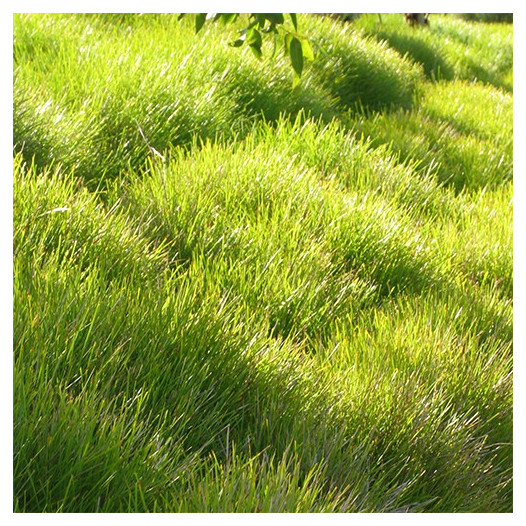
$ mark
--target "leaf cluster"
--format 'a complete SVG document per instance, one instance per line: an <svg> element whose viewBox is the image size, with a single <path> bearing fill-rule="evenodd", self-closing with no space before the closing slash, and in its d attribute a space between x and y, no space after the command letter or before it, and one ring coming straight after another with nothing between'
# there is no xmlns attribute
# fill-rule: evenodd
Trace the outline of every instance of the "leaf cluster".
<svg viewBox="0 0 526 526"><path fill-rule="evenodd" d="M257 58L261 59L263 54L262 47L264 40L267 36L273 39L273 48L272 57L276 54L279 39L282 38L284 55L289 57L294 71L293 87L299 83L303 71L305 59L314 60L314 51L309 39L298 33L298 25L296 13L288 13L288 18L292 24L293 30L288 28L284 25L286 19L284 13L250 13L249 18L249 23L239 31L239 38L229 43L233 47L241 47L246 44ZM239 17L240 13L197 13L195 17L195 30L197 34L203 27L207 19L227 25L235 22ZM180 18L185 15L181 13Z"/></svg>

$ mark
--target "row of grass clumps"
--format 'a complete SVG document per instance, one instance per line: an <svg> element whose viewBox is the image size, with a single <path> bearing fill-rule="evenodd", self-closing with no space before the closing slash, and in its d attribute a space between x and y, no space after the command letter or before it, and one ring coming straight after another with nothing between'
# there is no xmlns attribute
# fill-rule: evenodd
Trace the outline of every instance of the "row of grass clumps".
<svg viewBox="0 0 526 526"><path fill-rule="evenodd" d="M498 180L502 162L506 164L507 178L511 177L511 132L497 134L506 142L504 154L495 149L493 132L502 118L507 120L512 110L509 96L481 87L476 102L460 112L426 101L456 100L459 108L468 90L472 99L473 91L470 85L437 86L431 89L449 93L425 95L419 112L407 114L417 93L422 93L419 71L382 43L358 37L349 26L321 18L305 18L306 30L325 35L317 43L326 51L307 70L303 84L293 92L290 88L290 69L284 60L269 61L262 67L255 58L237 53L227 46L228 38L212 25L200 41L192 35L192 28L163 15L151 18L94 16L64 17L56 25L45 23L47 18L15 18L15 67L14 114L14 145L28 161L34 159L41 168L56 160L68 169L73 169L94 187L132 166L141 166L149 156L159 154L173 147L190 148L198 140L215 139L231 140L247 135L258 120L276 121L282 114L294 117L299 114L321 118L327 122L348 108L358 116L344 119L354 129L374 139L373 147L384 142L393 144L404 160L410 158L422 161L422 168L436 167L439 180L458 189L484 186ZM473 138L467 120L475 115L486 135ZM483 113L490 98L499 98L499 115ZM156 39L144 45L152 24L156 31ZM30 55L38 51L39 67L36 73ZM394 113L375 113L382 108L399 109ZM369 117L359 117L358 108L367 110ZM77 45L66 45L65 35ZM184 37L184 45L172 45Z"/></svg>
<svg viewBox="0 0 526 526"><path fill-rule="evenodd" d="M501 412L509 398L509 345L505 336L511 313L501 304L502 325L466 298L464 310L450 311L450 300L431 281L422 295L410 287L409 303L390 294L379 310L374 292L382 278L410 284L399 268L405 257L424 259L403 232L392 231L394 211L374 228L400 239L390 245L382 241L384 267L365 266L355 254L350 275L337 261L349 245L362 243L364 259L382 235L368 234L374 207L324 188L298 167L288 169L297 185L279 186L284 170L266 164L264 174L274 178L282 200L255 195L236 207L240 214L226 224L238 195L250 195L257 188L251 176L214 179L225 158L231 171L254 158L254 148L243 151L202 151L194 163L202 163L197 171L179 163L154 169L149 179L135 178L123 202L104 214L89 193L79 195L68 176L28 173L20 163L15 208L22 210L15 233L15 376L16 394L15 457L16 503L23 510L108 511L169 509L180 501L182 510L392 511L398 509L416 510L425 505L476 511L492 505L507 471L486 475L490 461L505 465L510 453L504 445L485 450L484 435L505 445L509 431L511 413ZM283 502L264 500L259 491L241 508L233 507L220 491L224 484L233 489L241 476L249 487L272 487L274 478L299 477ZM170 263L179 257L178 233L194 234L191 264L172 272ZM152 227L167 232L166 246L152 263L143 256ZM120 260L112 244L99 242L111 224L120 225L120 238L129 256ZM244 222L245 250L226 243ZM458 500L458 490L478 476L477 491ZM204 200L200 182L202 174L217 188ZM325 240L314 227L327 221L336 227ZM217 471L225 482L217 487L201 470ZM440 499L429 489L431 484L452 486ZM90 266L74 252L79 239ZM124 227L133 219L146 238ZM201 210L211 223L204 228L194 211ZM181 173L194 173L195 181L181 184ZM47 201L37 198L43 184L47 189ZM92 222L74 222L79 215L92 216ZM259 177L263 193L274 188ZM274 211L262 206L266 199L277 204ZM323 252L336 259L320 265ZM177 229L165 223L180 215ZM484 416L499 426L484 428ZM451 465L462 464L465 479ZM345 203L351 206L348 216L341 217ZM200 502L203 484L210 495ZM255 453L268 450L268 455L256 460ZM493 292L481 286L482 297ZM28 251L41 255L35 262ZM270 474L261 481L259 470Z"/></svg>
<svg viewBox="0 0 526 526"><path fill-rule="evenodd" d="M67 175L38 173L16 159L15 287L17 391L16 480L32 480L38 490L17 485L17 503L22 509L124 511L132 494L134 510L175 510L211 510L380 511L434 509L490 510L509 475L509 391L511 305L486 282L468 285L467 257L458 262L459 238L454 230L446 233L433 224L419 226L418 209L397 209L398 193L392 185L368 194L355 191L336 175L321 178L294 153L278 153L312 126L284 121L277 136L267 132L234 146L207 145L193 155L150 164L148 175L136 173L111 190L104 206ZM232 491L240 476L253 494L244 507L232 505L215 480L202 473L216 473ZM299 477L283 502L262 499L259 484L272 488L274 478ZM358 145L372 173L378 160L364 145ZM325 128L325 142L341 140L338 129ZM477 491L457 493L476 477ZM53 469L57 462L70 468L58 474ZM449 487L437 497L432 486ZM430 241L441 234L440 251ZM499 445L486 449L484 436ZM204 487L210 493L203 502L198 498ZM487 476L490 461L500 467ZM505 201L498 207L506 224ZM319 147L314 133L308 147ZM260 470L269 478L253 479ZM81 500L68 502L70 492Z"/></svg>
<svg viewBox="0 0 526 526"><path fill-rule="evenodd" d="M382 14L380 23L377 15L369 14L360 17L351 23L354 27L375 38L387 42L389 46L405 56L422 65L427 76L434 79L453 80L457 79L481 81L509 91L513 90L513 32L509 24L496 24L492 26L468 22L451 16L430 15L430 28L410 27L403 23L402 14Z"/></svg>
<svg viewBox="0 0 526 526"><path fill-rule="evenodd" d="M325 53L307 67L301 84L293 92L290 66L283 57L260 64L250 53L228 48L234 34L208 23L197 38L191 23L171 15L14 15L14 509L25 512L445 512L511 511L512 505L512 126L512 94L489 84L455 82L426 83L421 67L383 43L329 18L301 16L301 26L316 36Z"/></svg>
<svg viewBox="0 0 526 526"><path fill-rule="evenodd" d="M116 176L130 165L139 167L152 152L162 152L174 146L190 147L197 139L229 139L246 134L259 119L276 120L280 114L295 116L301 111L327 120L333 118L338 107L370 106L376 108L398 105L409 107L420 78L417 68L380 44L341 33L335 24L323 20L323 27L313 29L327 32L325 39L330 67L318 60L313 67L323 69L316 75L307 75L299 90L291 91L290 67L283 58L260 65L256 59L231 48L226 43L234 37L211 25L199 39L194 35L192 26L167 15L141 19L109 15L77 16L43 16L17 15L14 20L14 54L15 76L14 105L14 144L27 160L35 159L42 167L55 160L95 184ZM367 57L375 57L374 64Z"/></svg>

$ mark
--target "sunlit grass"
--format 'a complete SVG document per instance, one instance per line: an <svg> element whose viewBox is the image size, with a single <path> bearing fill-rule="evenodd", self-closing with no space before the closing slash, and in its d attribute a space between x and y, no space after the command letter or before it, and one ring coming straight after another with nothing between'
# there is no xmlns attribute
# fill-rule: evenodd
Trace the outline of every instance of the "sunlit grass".
<svg viewBox="0 0 526 526"><path fill-rule="evenodd" d="M422 65L429 78L451 80L455 79L476 80L487 82L510 91L513 89L513 26L509 24L483 24L468 22L454 17L431 13L429 27L410 27L403 22L402 14L398 13L381 14L381 23L377 15L371 14L359 18L352 23L354 27L387 42L402 55L406 55Z"/></svg>
<svg viewBox="0 0 526 526"><path fill-rule="evenodd" d="M301 86L292 91L290 65L282 58L260 64L250 53L228 48L229 34L212 25L195 37L190 21L177 22L171 15L16 15L14 50L14 510L21 512L499 512L512 510L512 348L513 326L512 94L485 82L502 66L494 48L483 51L501 65L474 83L452 65L452 81L426 82L422 68L392 48L331 19L301 16L302 27L314 33L328 53L307 67ZM476 55L484 40L478 26L443 17L432 24L446 34L459 33ZM450 50L437 28L425 44ZM378 20L365 17L355 25L372 32ZM402 25L399 35L418 41L420 33ZM493 38L507 40L505 28L496 24ZM386 29L397 31L394 19L381 17Z"/></svg>
<svg viewBox="0 0 526 526"><path fill-rule="evenodd" d="M512 180L513 155L512 100L510 95L494 88L480 84L472 85L461 82L441 83L429 85L417 111L409 112L401 111L363 116L355 118L355 129L363 136L370 139L374 145L387 144L405 160L417 161L421 169L434 173L440 183L452 186L455 190L499 187L503 180Z"/></svg>

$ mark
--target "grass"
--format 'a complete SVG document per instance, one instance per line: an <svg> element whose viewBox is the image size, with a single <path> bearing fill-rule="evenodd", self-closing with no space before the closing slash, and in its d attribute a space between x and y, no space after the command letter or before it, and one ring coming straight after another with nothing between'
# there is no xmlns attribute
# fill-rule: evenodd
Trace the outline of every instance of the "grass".
<svg viewBox="0 0 526 526"><path fill-rule="evenodd" d="M402 55L409 56L416 62L422 65L427 76L431 78L450 80L461 79L470 81L478 80L512 92L513 86L513 26L505 22L492 25L467 22L450 16L436 15L430 16L431 31L410 27L400 23L402 19L401 14L381 14L382 22L379 26L377 15L370 14L357 19L355 26L367 34L387 43Z"/></svg>
<svg viewBox="0 0 526 526"><path fill-rule="evenodd" d="M512 181L512 104L506 50L485 44L511 41L512 26L467 22L437 15L427 33L365 16L349 24L302 14L299 22L327 52L307 67L301 85L293 91L291 66L281 57L261 64L248 53L228 48L229 33L212 25L196 38L190 22L167 15L14 15L14 204L14 511L23 512L504 512L512 511L512 344L513 340ZM418 47L422 40L449 64L453 53L444 35L454 32L484 73L464 75L463 64L451 65L451 76L433 80L424 63L393 44L396 33Z"/></svg>

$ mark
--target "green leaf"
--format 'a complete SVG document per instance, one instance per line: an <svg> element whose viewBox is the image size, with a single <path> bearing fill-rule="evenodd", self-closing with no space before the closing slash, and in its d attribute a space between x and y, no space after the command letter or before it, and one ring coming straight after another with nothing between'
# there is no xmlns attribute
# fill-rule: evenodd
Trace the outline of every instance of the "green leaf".
<svg viewBox="0 0 526 526"><path fill-rule="evenodd" d="M246 41L248 45L255 45L260 48L261 48L262 42L262 38L261 34L257 29L253 28L251 28L246 34Z"/></svg>
<svg viewBox="0 0 526 526"><path fill-rule="evenodd" d="M284 41L285 49L286 54L290 53L290 46L293 36L289 33L287 33L286 32Z"/></svg>
<svg viewBox="0 0 526 526"><path fill-rule="evenodd" d="M297 18L295 13L289 13L289 15L292 21L294 27L297 32L298 27L297 26Z"/></svg>
<svg viewBox="0 0 526 526"><path fill-rule="evenodd" d="M185 13L180 13L177 18L178 21L182 20L182 18L187 14Z"/></svg>
<svg viewBox="0 0 526 526"><path fill-rule="evenodd" d="M221 16L221 20L223 24L224 25L234 22L238 17L238 13L222 13Z"/></svg>
<svg viewBox="0 0 526 526"><path fill-rule="evenodd" d="M261 47L262 45L262 37L260 32L256 28L252 28L247 31L246 36L246 41L249 46L251 50L258 59L261 59L262 55Z"/></svg>
<svg viewBox="0 0 526 526"><path fill-rule="evenodd" d="M306 38L301 40L301 44L303 55L306 59L310 60L314 60L314 53L312 48L308 39L307 40Z"/></svg>
<svg viewBox="0 0 526 526"><path fill-rule="evenodd" d="M264 13L263 16L273 24L283 24L284 22L284 18L282 13Z"/></svg>
<svg viewBox="0 0 526 526"><path fill-rule="evenodd" d="M277 40L278 34L276 30L273 35L273 48L271 56L273 58L275 58L277 50Z"/></svg>
<svg viewBox="0 0 526 526"><path fill-rule="evenodd" d="M198 33L203 26L206 20L206 13L198 13L197 15L196 13L195 26L195 32Z"/></svg>
<svg viewBox="0 0 526 526"><path fill-rule="evenodd" d="M262 57L261 46L257 44L249 44L251 50L258 59L261 59Z"/></svg>
<svg viewBox="0 0 526 526"><path fill-rule="evenodd" d="M303 68L303 55L301 42L295 37L292 37L292 39L290 42L290 50L289 52L293 68L296 73L300 78Z"/></svg>
<svg viewBox="0 0 526 526"><path fill-rule="evenodd" d="M244 35L243 37L238 39L228 44L232 47L241 47L245 41Z"/></svg>

